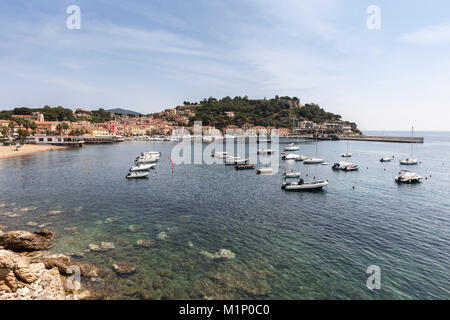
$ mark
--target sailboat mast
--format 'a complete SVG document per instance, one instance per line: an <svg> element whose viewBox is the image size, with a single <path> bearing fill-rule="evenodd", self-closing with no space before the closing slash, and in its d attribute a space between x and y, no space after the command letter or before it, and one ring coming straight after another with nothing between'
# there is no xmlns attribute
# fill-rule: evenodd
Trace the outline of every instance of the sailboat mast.
<svg viewBox="0 0 450 320"><path fill-rule="evenodd" d="M414 132L414 128L412 125L412 131L411 138L412 136L411 143L411 159L413 159L413 142Z"/></svg>

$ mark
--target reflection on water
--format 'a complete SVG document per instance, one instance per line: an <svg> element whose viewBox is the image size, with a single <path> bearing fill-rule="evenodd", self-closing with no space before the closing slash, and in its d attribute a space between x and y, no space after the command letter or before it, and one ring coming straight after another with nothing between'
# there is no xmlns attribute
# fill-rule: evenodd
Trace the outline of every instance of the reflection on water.
<svg viewBox="0 0 450 320"><path fill-rule="evenodd" d="M32 230L43 226L57 232L57 245L50 250L55 253L72 254L75 260L94 263L109 270L104 279L82 284L97 291L100 298L151 299L322 299L375 299L450 298L448 265L450 224L449 220L450 178L449 173L450 141L448 133L426 138L426 144L416 146L415 150L423 162L413 170L428 178L419 185L397 185L392 181L399 169L399 162L379 163L380 156L394 154L397 159L407 156L410 150L409 145L366 142L350 142L351 161L362 166L358 172L333 172L329 166L305 166L298 162L280 161L282 168L278 174L257 176L253 170L237 171L230 166L218 165L178 165L172 173L168 156L174 144L137 142L103 146L87 146L80 150L41 153L26 157L0 161L0 223L12 229ZM284 168L328 180L331 184L321 193L287 193L280 189ZM162 156L149 180L127 181L124 177L136 155L147 150L163 151ZM319 156L331 163L341 160L338 155L346 151L346 142L319 142ZM371 265L380 265L382 274L382 291L372 292L366 288L366 268ZM113 263L134 263L137 267L137 273L119 277L112 270ZM87 252L88 245L114 242L115 249L104 252ZM316 148L312 142L301 142L300 153L313 156Z"/></svg>

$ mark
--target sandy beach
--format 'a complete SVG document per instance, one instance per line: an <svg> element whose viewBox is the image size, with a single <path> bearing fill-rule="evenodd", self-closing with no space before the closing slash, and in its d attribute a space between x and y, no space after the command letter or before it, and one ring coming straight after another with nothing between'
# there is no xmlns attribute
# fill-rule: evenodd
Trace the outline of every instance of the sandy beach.
<svg viewBox="0 0 450 320"><path fill-rule="evenodd" d="M46 145L39 145L27 144L20 147L19 151L15 151L15 147L13 146L0 146L0 159L15 157L32 154L44 151L57 150L66 149L67 147L60 146Z"/></svg>

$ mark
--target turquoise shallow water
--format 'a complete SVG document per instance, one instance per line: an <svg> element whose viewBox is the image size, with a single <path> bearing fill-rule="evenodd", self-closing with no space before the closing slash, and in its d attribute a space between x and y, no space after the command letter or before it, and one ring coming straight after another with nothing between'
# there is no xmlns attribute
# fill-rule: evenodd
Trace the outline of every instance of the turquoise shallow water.
<svg viewBox="0 0 450 320"><path fill-rule="evenodd" d="M450 189L450 133L416 133L425 136L425 144L415 146L415 153L423 163L411 169L428 178L418 185L397 185L393 180L400 167L397 160L409 155L410 145L367 142L350 142L351 161L362 166L359 172L333 172L330 166L308 166L298 162L280 162L281 167L331 181L322 193L287 193L280 189L282 169L277 175L257 176L254 171L236 171L229 165L178 165L173 174L168 158L174 143L128 142L112 145L87 146L78 150L39 153L31 156L0 161L0 223L11 229L36 229L26 223L48 224L49 229L56 231L58 242L51 252L68 254L85 250L90 243L114 242L116 248L109 252L87 254L77 261L91 262L108 269L116 262L131 262L138 266L136 274L120 278L111 273L103 281L82 284L99 292L99 299L224 299L449 299ZM136 155L147 150L163 151L161 159L149 180L128 181L123 178ZM346 151L346 142L327 141L318 143L319 155L331 163L342 160L338 155ZM366 268L377 264L381 269L381 290L373 292L366 288ZM208 256L223 248L230 250L237 256L229 260L216 260ZM302 154L315 155L315 143L305 141L300 143ZM384 155L396 155L396 161L383 164L377 160ZM153 240L150 248L136 247L137 239ZM157 239L162 231L168 236L164 239Z"/></svg>

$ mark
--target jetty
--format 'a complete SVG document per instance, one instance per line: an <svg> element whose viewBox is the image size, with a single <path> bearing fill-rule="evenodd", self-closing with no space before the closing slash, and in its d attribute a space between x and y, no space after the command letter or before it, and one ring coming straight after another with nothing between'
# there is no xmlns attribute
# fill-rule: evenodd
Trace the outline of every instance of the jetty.
<svg viewBox="0 0 450 320"><path fill-rule="evenodd" d="M424 143L424 138L422 137L408 137L386 136L367 136L363 135L361 136L357 136L339 135L338 138L340 140L345 140L366 141L381 142L402 143Z"/></svg>
<svg viewBox="0 0 450 320"><path fill-rule="evenodd" d="M121 142L125 141L126 140L122 137L118 136L84 136L84 143L87 144L105 144Z"/></svg>

